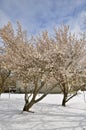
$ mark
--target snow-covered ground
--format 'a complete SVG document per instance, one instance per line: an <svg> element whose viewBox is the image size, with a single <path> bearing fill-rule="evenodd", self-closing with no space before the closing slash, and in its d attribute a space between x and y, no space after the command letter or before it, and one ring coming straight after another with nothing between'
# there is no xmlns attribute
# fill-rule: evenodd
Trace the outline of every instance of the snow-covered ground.
<svg viewBox="0 0 86 130"><path fill-rule="evenodd" d="M11 94L9 100L9 94L2 94L1 98L0 99L0 130L86 130L86 102L85 104L83 93L75 97L70 101L69 102L66 107L62 107L61 105L62 95L56 94L58 95L49 95L43 100L37 104L34 105L32 109L32 110L34 113L23 112L22 114L22 110L24 103L24 95L22 94Z"/></svg>

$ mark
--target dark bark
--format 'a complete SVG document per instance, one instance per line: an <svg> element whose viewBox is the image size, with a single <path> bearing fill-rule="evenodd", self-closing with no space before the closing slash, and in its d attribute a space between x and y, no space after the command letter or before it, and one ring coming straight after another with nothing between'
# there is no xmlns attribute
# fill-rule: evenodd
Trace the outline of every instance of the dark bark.
<svg viewBox="0 0 86 130"><path fill-rule="evenodd" d="M62 106L66 106L67 94L68 93L64 93L62 102Z"/></svg>
<svg viewBox="0 0 86 130"><path fill-rule="evenodd" d="M29 102L26 102L24 106L23 111L25 111L29 112L31 107L33 106L34 102L32 100L29 104Z"/></svg>
<svg viewBox="0 0 86 130"><path fill-rule="evenodd" d="M63 95L62 106L66 106L66 102L68 93L68 89L65 85L65 83L62 84L63 88Z"/></svg>

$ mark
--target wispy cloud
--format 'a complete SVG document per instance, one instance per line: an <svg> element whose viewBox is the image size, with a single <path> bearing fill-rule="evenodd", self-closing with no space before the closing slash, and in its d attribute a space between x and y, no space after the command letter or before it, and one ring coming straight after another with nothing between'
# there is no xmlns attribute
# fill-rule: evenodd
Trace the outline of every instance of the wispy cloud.
<svg viewBox="0 0 86 130"><path fill-rule="evenodd" d="M71 27L72 31L74 31L78 32L78 31L83 29L83 15L85 15L86 13L86 0L1 0L0 3L0 18L2 22L1 21L1 26L7 22L9 20L10 20L15 24L16 21L19 20L23 26L23 27L29 31L29 33L34 34L40 32L40 31L45 29L52 30L52 29L54 26L58 26L62 23L69 24Z"/></svg>
<svg viewBox="0 0 86 130"><path fill-rule="evenodd" d="M81 31L85 31L86 29L86 25L84 23L86 12L86 11L82 10L84 11L81 11L81 12L76 15L78 16L72 17L72 16L68 19L67 23L70 27L72 32L79 33Z"/></svg>

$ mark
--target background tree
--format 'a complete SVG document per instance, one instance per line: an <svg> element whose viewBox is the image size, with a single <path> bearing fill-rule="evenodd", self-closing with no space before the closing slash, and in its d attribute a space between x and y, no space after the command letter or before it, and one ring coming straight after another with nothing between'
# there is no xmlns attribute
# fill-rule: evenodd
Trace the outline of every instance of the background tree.
<svg viewBox="0 0 86 130"><path fill-rule="evenodd" d="M3 55L4 51L1 47L0 49L0 96L3 91L4 93L5 87L5 85L6 81L10 75L11 71L6 69L4 65L3 67L4 55L3 57L4 53Z"/></svg>

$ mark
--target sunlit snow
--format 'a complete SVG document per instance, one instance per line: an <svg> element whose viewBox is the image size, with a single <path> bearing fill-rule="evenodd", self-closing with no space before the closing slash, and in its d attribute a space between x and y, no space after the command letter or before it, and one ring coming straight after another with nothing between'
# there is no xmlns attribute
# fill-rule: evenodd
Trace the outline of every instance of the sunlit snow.
<svg viewBox="0 0 86 130"><path fill-rule="evenodd" d="M66 107L62 107L61 104L62 96L61 94L49 95L43 100L37 104L34 105L31 110L35 113L23 112L22 111L24 103L24 95L22 94L11 94L9 98L9 94L2 94L0 98L0 130L86 130L86 109L85 96L83 92L79 92L79 94L70 101L68 102Z"/></svg>

